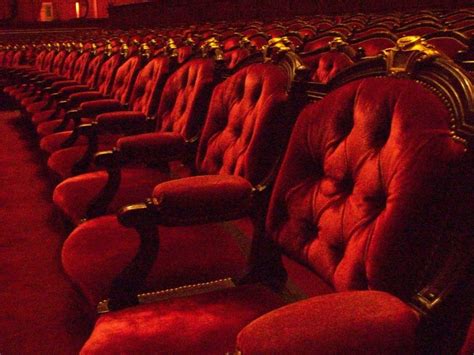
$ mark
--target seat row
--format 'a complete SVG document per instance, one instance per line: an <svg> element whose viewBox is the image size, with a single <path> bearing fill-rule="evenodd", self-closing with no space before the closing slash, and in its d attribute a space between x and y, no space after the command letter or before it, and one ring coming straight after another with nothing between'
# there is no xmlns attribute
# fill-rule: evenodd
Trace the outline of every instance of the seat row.
<svg viewBox="0 0 474 355"><path fill-rule="evenodd" d="M360 56L321 79L304 64L320 60L296 54L289 38L272 38L260 51L239 46L227 48L211 36L197 46L168 40L163 47L114 39L72 48L40 49L34 65L2 67L4 90L20 107L24 119L33 125L56 179L63 180L54 190L53 200L74 226L61 251L64 270L100 315L82 353L224 353L236 350L245 354L272 353L335 353L339 352L404 353L429 349L434 345L418 334L445 326L445 312L456 312L449 298L465 297L459 284L471 282L468 269L472 266L472 182L473 84L468 73L420 37L405 37L374 55ZM355 50L340 38L331 40L328 51L311 54L326 58L352 55ZM301 290L289 287L288 274Z"/></svg>

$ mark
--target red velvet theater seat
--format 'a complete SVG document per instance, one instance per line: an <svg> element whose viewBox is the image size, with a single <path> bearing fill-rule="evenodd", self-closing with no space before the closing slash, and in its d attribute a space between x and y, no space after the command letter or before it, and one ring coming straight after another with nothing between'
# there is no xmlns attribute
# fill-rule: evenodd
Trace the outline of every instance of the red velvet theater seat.
<svg viewBox="0 0 474 355"><path fill-rule="evenodd" d="M88 218L105 213L109 201L105 203L101 197L104 193L114 198L108 211L113 211L122 205L131 201L139 201L147 195L152 187L158 182L171 177L186 176L190 174L189 162L193 160L197 140L207 111L211 90L224 72L222 63L213 64L213 59L193 59L185 64L170 77L164 87L159 109L155 115L157 123L155 132L119 140L118 145L122 153L127 151L129 146L141 147L142 157L126 159L132 161L120 173L120 186L112 186L109 182L115 180L117 167L108 167L114 173L102 171L81 175L67 179L56 188L53 198L56 204L76 223L84 217ZM170 163L171 173L167 174L166 169L153 167L159 154L170 157L175 161ZM100 131L112 125L116 117L100 115L95 119ZM107 146L100 135L98 150L112 149L115 141L111 140ZM94 200L101 204L106 208L101 212L87 212L92 208L91 204ZM200 48L205 56L209 56L213 39ZM118 194L104 191L119 189ZM218 53L212 54L216 60L220 58ZM54 154L51 159L60 155L63 151ZM232 69L228 68L225 73L231 73ZM73 149L69 149L63 153L70 153ZM95 170L92 165L89 170ZM233 50L239 51L240 47ZM260 57L249 59L256 60ZM62 164L62 160L56 159ZM182 161L185 165L181 166Z"/></svg>
<svg viewBox="0 0 474 355"><path fill-rule="evenodd" d="M198 174L211 174L174 180L159 184L154 191L159 194L160 186L166 190L162 193L174 195L187 190L187 198L175 207L185 220L192 215L204 222L207 209L205 201L217 193L221 199L221 206L217 209L223 216L228 214L240 218L250 216L249 201L255 204L255 209L259 211L265 208L266 186L274 173L275 165L283 149L292 124L291 117L285 117L285 107L288 95L289 75L274 63L248 65L215 88L202 134L195 163ZM91 304L95 304L106 296L113 278L129 260L137 246L138 236L118 223L114 215L92 219L79 225L66 240L62 253L63 264L67 273L81 288ZM230 231L218 233L219 237L215 239L208 231L226 229L223 225L207 224L207 227L199 226L160 229L168 254L165 258L175 262L162 264L159 258L153 268L158 273L148 279L147 288L175 287L190 282L201 282L211 280L213 276L222 277L222 268L233 272L227 275L237 276L243 272L244 259ZM240 262L235 269L228 263L240 254ZM201 206L190 211L192 201L201 201ZM106 252L110 242L115 245L113 253ZM206 256L195 251L202 246L206 249ZM147 195L151 194L154 186L151 181ZM201 184L207 185L205 189L192 189ZM140 198L131 189L131 198ZM261 193L253 191L255 186L259 187ZM182 255L181 250L192 251L191 257L186 251ZM98 268L108 271L98 273ZM192 269L190 274L182 271ZM236 203L235 210L230 207ZM130 197L124 194L123 199ZM98 232L102 238L97 238Z"/></svg>
<svg viewBox="0 0 474 355"><path fill-rule="evenodd" d="M120 53L111 47L103 53L105 61L100 65L100 69L95 80L96 86L89 90L72 93L69 97L69 108L76 108L83 102L94 100L102 99L110 95L118 69L124 64L128 55L128 51L122 49ZM50 116L42 117L40 122L39 117L33 116L33 123L38 124L37 133L42 136L45 136L53 133L57 131L62 131L67 128L60 125L64 122L64 117L60 117ZM128 77L124 71L123 78ZM43 122L44 118L48 121Z"/></svg>
<svg viewBox="0 0 474 355"><path fill-rule="evenodd" d="M155 115L163 84L172 68L169 62L169 58L164 56L155 58L145 65L145 67L139 72L134 84L127 107L128 111L118 111L100 114L95 120L100 120L101 116L105 119L116 119L118 128L123 125L125 133L127 126L130 126L130 130L140 131L140 127L144 130L146 118L151 119ZM87 145L88 139L84 136L80 137L81 139L72 140L73 131L70 130L48 135L41 140L40 145L41 149L49 154L66 147L65 140L71 140L68 146L79 145ZM110 137L107 141L114 142L118 137Z"/></svg>
<svg viewBox="0 0 474 355"><path fill-rule="evenodd" d="M90 90L96 88L101 68L105 61L110 57L111 53L103 50L103 48L98 48L94 43L89 46L86 45L84 53L76 60L75 73L73 79L74 82L58 88L52 86L56 91L55 104L52 108L48 108L32 114L31 120L37 128L37 132L39 136L44 136L51 133L58 125L60 121L52 123L46 122L54 118L58 120L63 119L68 106L69 100L72 94Z"/></svg>
<svg viewBox="0 0 474 355"><path fill-rule="evenodd" d="M424 314L434 314L429 322L443 322L433 312L462 273L459 267L467 260L456 255L473 244L461 244L463 235L468 234L463 243L472 241L472 157L462 140L471 139L472 97L463 89L469 78L445 62L404 46L404 52L388 51L388 66L383 57L371 60L378 70L364 62L358 66L377 76L391 73L391 77L363 78L344 83L320 102L307 106L298 118L272 194L266 221L266 233L255 240L250 261L251 272L240 283L246 284L259 280L277 290L285 281L279 255L283 253L302 265L332 287L333 293L297 302L259 317L265 308L254 303L261 302L268 308L277 305L276 294L262 294L261 289L249 285L132 307L100 316L82 354L103 354L124 349L129 353L149 353L163 349L169 352L211 353L233 345L229 338L242 328L235 341L237 349L244 354L287 353L320 354L347 353L391 354L414 353L419 345L417 335ZM142 231L156 224L168 225L194 217L219 218L221 200L212 196L231 197L230 191L218 190L211 195L208 183L195 183L180 193L175 186L158 186L154 193L155 200L142 205L129 206L119 214L120 222ZM195 209L203 204L200 199L188 201L187 214L178 209L186 198L201 188L210 195L206 200L207 210L200 213ZM98 228L88 247L93 250L95 242L107 236ZM96 261L97 272L109 263L98 257ZM70 256L69 242L75 239L74 233L66 243L63 256ZM109 295L114 302L123 295L116 289ZM259 318L248 324L242 315ZM180 338L177 345L176 334L191 334ZM356 68L348 74L357 79ZM195 247L207 256L207 249ZM228 212L237 206L228 203ZM127 275L120 283L127 285Z"/></svg>
<svg viewBox="0 0 474 355"><path fill-rule="evenodd" d="M110 97L95 97L81 103L79 106L77 114L82 122L89 123L97 116L104 113L122 111L127 107L137 75L149 59L149 54L142 53L142 54L130 57L118 68L114 80L110 93ZM48 160L48 165L49 169L62 179L72 175L74 166L86 152L86 147L82 146L70 147L59 150L53 153ZM59 140L63 139L63 135L59 135ZM88 93L79 93L79 95Z"/></svg>
<svg viewBox="0 0 474 355"><path fill-rule="evenodd" d="M169 174L161 168L141 164L141 160L146 162L147 154L152 161L155 155L166 153L166 145L170 147L167 152L173 161L187 158L186 149L182 149L186 141L191 141L197 137L204 121L207 109L211 91L216 82L216 68L213 59L197 58L186 63L170 76L164 87L159 108L156 114L157 119L155 133L145 133L141 135L131 136L118 141L118 147L137 146L136 150L142 149L144 157L134 164L130 164L121 171L120 187L109 209L113 211L129 201L139 202L146 197L157 182L169 179ZM66 179L56 187L53 196L53 201L74 223L78 223L86 214L89 205L105 186L108 180L108 173L104 170L80 175ZM62 164L72 166L71 162L64 162L63 157L74 148L58 151L50 157L49 164ZM176 164L172 164L171 169L172 174L190 175L189 167L183 168ZM115 140L111 146L102 145L102 149L110 149L114 146ZM74 149L81 152L84 148ZM153 153L154 148L158 153Z"/></svg>

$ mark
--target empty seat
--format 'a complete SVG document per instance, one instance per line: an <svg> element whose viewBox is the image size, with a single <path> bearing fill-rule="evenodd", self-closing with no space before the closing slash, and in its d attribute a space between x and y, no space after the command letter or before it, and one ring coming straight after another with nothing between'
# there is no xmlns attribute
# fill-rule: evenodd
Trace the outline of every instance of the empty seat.
<svg viewBox="0 0 474 355"><path fill-rule="evenodd" d="M244 201L251 199L256 212L265 209L268 186L271 182L293 123L292 117L286 117L288 92L292 71L286 72L273 63L249 65L227 79L214 90L195 161L195 169L199 175L163 183L163 187L171 183L180 190L190 188L209 181L209 196L205 191L196 190L197 195L188 195L192 199L203 199L204 205L188 216L206 223L213 220L206 220L206 199L215 193L223 193L229 188L244 203L239 211L227 210L227 204L233 201L222 198L221 213L230 217L248 217L250 211L246 209ZM235 276L242 273L245 259L231 234L222 231L222 225L209 225L162 229L164 246L168 244L166 256L153 267L158 273L148 280L148 287L163 287L183 285L192 280L203 282L228 275ZM114 276L126 264L136 248L136 234L132 233L129 238L125 237L130 231L119 225L114 215L93 219L81 224L66 240L63 250L63 264L68 275L79 284L91 304L95 304L107 294ZM90 260L85 263L94 268L98 266L96 257L103 253L107 237L124 244L103 261L109 271L98 278L96 273L83 267L83 252L87 250ZM203 246L210 257L203 258L192 251ZM103 244L92 247L91 242L96 243L96 233L101 233ZM221 231L221 238L214 240L208 230ZM132 149L132 139L123 142L121 149ZM155 185L147 182L149 196ZM135 150L139 153L144 151L139 144L135 144ZM165 259L172 261L164 269L162 263ZM220 186L221 190L213 190L215 182ZM255 188L262 192L254 191L253 197L248 194ZM184 221L189 213L182 213ZM182 244L177 250L172 246Z"/></svg>
<svg viewBox="0 0 474 355"><path fill-rule="evenodd" d="M455 272L473 256L457 248L463 244L470 250L473 238L462 236L472 228L472 216L467 212L472 206L472 158L463 141L471 137L472 112L461 110L472 106L472 97L463 88L468 77L429 50L404 46L387 53L387 61L381 57L372 61L376 68L364 63L358 67L366 69L366 76L388 74L392 77L366 78L355 69L342 85L318 103L307 106L298 119L274 188L266 221L266 231L254 245L251 273L234 288L226 284L219 290L203 294L195 286L175 293L183 297L163 299L167 294L157 294L163 300L104 314L99 318L90 338L82 350L83 354L116 352L143 353L159 349L165 352L220 353L237 349L245 354L272 353L413 353L417 346L417 332L421 319L443 300L439 298L460 275ZM144 247L156 237L148 234L152 225L193 223L199 215L211 220L220 218L222 199L228 201L225 215L241 209L240 181L233 182L234 189L216 190L217 199L206 199L206 211L196 209L203 201L184 198L201 189L211 196L209 181L200 181L187 188L179 180L157 186L149 203L123 209L119 216L123 225L136 227L144 241L137 258L148 261ZM283 307L276 291L285 283L285 274L280 262L281 252L307 268L334 291L330 294L318 296ZM104 235L98 227L87 246L78 242L76 251L91 252ZM451 259L438 249L439 244L459 246L448 250L467 256ZM124 287L136 277L133 267L125 269L120 282ZM88 260L87 267L94 263L106 266L102 256L114 248L103 248L95 261ZM74 233L66 243L63 253L63 262L71 255ZM436 277L452 269L450 280ZM252 283L256 281L272 286L274 291ZM208 257L211 249L203 246L200 250ZM404 69L409 69L414 81L404 75ZM119 298L128 292L115 290ZM444 80L444 74L452 79L451 84ZM188 213L181 214L184 204ZM134 265L144 265L136 259Z"/></svg>

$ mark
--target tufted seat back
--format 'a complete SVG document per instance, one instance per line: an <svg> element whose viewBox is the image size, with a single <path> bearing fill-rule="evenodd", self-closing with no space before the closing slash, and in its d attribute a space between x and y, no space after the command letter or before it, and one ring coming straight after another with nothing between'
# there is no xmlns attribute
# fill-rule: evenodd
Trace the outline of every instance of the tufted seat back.
<svg viewBox="0 0 474 355"><path fill-rule="evenodd" d="M15 52L14 50L9 50L5 55L4 59L3 64L5 67L10 67L12 63Z"/></svg>
<svg viewBox="0 0 474 355"><path fill-rule="evenodd" d="M86 77L87 70L89 63L90 65L91 54L88 52L83 52L77 59L75 63L72 79L73 80L79 83L83 83Z"/></svg>
<svg viewBox="0 0 474 355"><path fill-rule="evenodd" d="M53 49L46 54L44 59L42 63L41 69L46 71L50 71L55 57L56 53Z"/></svg>
<svg viewBox="0 0 474 355"><path fill-rule="evenodd" d="M234 49L224 53L224 58L226 65L228 69L233 69L245 59L250 55L250 51L246 48L237 48L235 49Z"/></svg>
<svg viewBox="0 0 474 355"><path fill-rule="evenodd" d="M47 55L47 51L45 50L43 50L36 56L35 61L34 67L38 69L42 69L43 67L43 63Z"/></svg>
<svg viewBox="0 0 474 355"><path fill-rule="evenodd" d="M210 59L199 58L190 60L169 77L164 86L157 114L158 119L157 130L165 132L175 132L179 133L186 139L193 139L198 133L203 124L208 105L209 98L215 81L215 67L214 60Z"/></svg>
<svg viewBox="0 0 474 355"><path fill-rule="evenodd" d="M14 55L12 59L11 67L12 66L14 67L20 65L24 62L25 56L25 52L20 50L18 50Z"/></svg>
<svg viewBox="0 0 474 355"><path fill-rule="evenodd" d="M103 94L106 95L110 92L112 88L112 84L114 83L115 76L118 68L122 62L122 58L120 54L114 54L101 65L100 70L96 79L97 89L99 91Z"/></svg>
<svg viewBox="0 0 474 355"><path fill-rule="evenodd" d="M342 52L336 51L332 51L328 52L325 52L303 58L304 63L310 68L311 72L310 77L311 81L317 82L325 84L329 82L333 77L343 69L353 64L354 62L348 55Z"/></svg>
<svg viewBox="0 0 474 355"><path fill-rule="evenodd" d="M61 75L62 73L62 69L66 58L68 54L65 50L60 50L54 58L52 65L52 69L51 69L54 74Z"/></svg>
<svg viewBox="0 0 474 355"><path fill-rule="evenodd" d="M151 61L141 70L136 79L130 99L129 109L133 111L142 111L146 116L150 116L154 114L157 108L159 100L158 93L162 87L162 83L169 72L169 57L157 57Z"/></svg>
<svg viewBox="0 0 474 355"><path fill-rule="evenodd" d="M192 46L184 45L186 46L179 47L178 50L178 63L183 63L186 61L192 56L193 52L193 48Z"/></svg>
<svg viewBox="0 0 474 355"><path fill-rule="evenodd" d="M413 291L438 240L446 235L446 218L450 193L446 188L452 167L464 157L464 146L450 137L450 114L440 98L428 89L413 80L390 78L367 78L350 83L334 91L319 102L307 106L298 119L274 189L266 224L267 233L281 248L283 252L313 271L337 291L371 289L388 291L402 297Z"/></svg>
<svg viewBox="0 0 474 355"><path fill-rule="evenodd" d="M87 63L86 68L85 79L84 77L85 82L84 84L91 88L96 88L100 75L102 67L106 60L103 54L99 54L90 60L88 64Z"/></svg>
<svg viewBox="0 0 474 355"><path fill-rule="evenodd" d="M66 77L71 78L73 77L76 60L80 54L75 50L68 54L64 61L61 71L61 75Z"/></svg>
<svg viewBox="0 0 474 355"><path fill-rule="evenodd" d="M140 57L136 56L132 56L123 63L117 70L113 84L111 92L111 96L119 101L123 105L127 104L130 97L134 82L136 78L137 74L140 69L141 65L141 61Z"/></svg>
<svg viewBox="0 0 474 355"><path fill-rule="evenodd" d="M279 67L272 64L253 64L242 69L215 88L201 138L196 159L196 167L202 174L217 174L238 175L245 178L255 185L261 183L269 174L281 152L282 135L288 134L292 123L290 119L285 116L284 108L288 97L287 91L288 79L287 74Z"/></svg>

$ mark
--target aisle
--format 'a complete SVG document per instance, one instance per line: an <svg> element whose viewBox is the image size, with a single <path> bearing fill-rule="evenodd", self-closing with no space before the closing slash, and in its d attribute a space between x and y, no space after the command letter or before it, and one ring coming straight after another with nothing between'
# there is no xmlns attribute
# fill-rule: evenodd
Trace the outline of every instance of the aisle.
<svg viewBox="0 0 474 355"><path fill-rule="evenodd" d="M85 333L90 327L81 309L82 299L72 287L61 269L59 254L65 231L58 228L61 224L55 216L54 209L51 203L51 189L46 182L46 175L36 144L26 128L20 122L17 112L0 111L0 351L1 355L20 354L76 354L87 337Z"/></svg>

